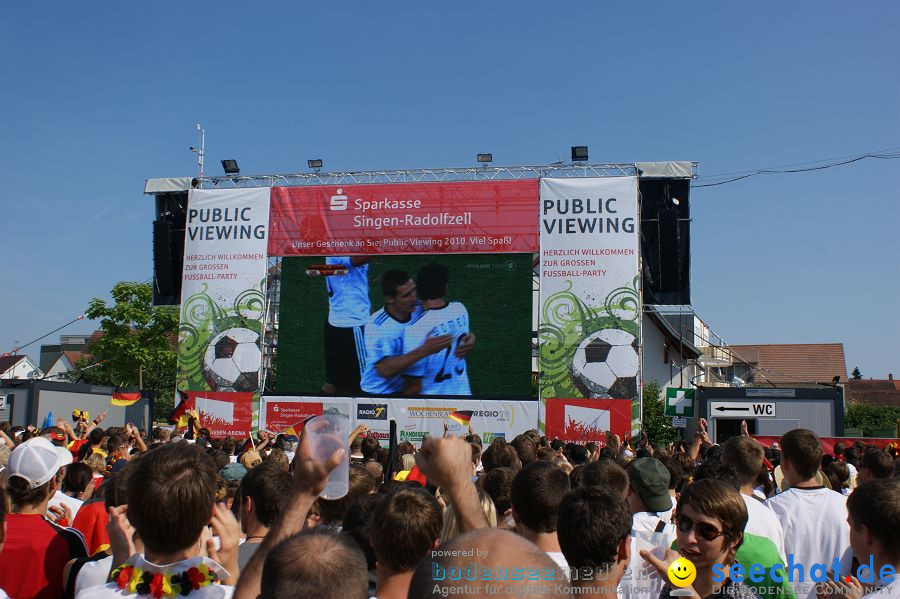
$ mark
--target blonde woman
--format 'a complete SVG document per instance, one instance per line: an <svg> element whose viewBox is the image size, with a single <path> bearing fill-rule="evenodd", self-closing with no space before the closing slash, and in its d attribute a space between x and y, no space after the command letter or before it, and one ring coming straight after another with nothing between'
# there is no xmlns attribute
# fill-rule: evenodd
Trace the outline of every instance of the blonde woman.
<svg viewBox="0 0 900 599"><path fill-rule="evenodd" d="M443 524L440 536L440 541L442 544L447 542L460 534L458 521L452 504L448 504L443 515ZM493 528L497 526L497 514L493 501L487 493L481 489L477 489L481 505L487 519L489 527Z"/></svg>
<svg viewBox="0 0 900 599"><path fill-rule="evenodd" d="M107 473L107 468L106 461L102 455L98 453L92 453L86 457L82 463L90 467L92 473L93 485L93 489L95 492L103 482Z"/></svg>

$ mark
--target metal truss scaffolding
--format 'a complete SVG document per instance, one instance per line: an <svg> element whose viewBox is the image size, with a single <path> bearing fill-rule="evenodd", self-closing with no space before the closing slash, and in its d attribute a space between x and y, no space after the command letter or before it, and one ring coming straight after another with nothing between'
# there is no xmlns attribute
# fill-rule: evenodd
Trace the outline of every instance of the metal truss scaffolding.
<svg viewBox="0 0 900 599"><path fill-rule="evenodd" d="M585 163L495 167L491 166L477 167L414 169L321 173L317 172L250 176L235 175L198 178L196 186L204 189L219 188L249 188L264 187L403 183L534 179L539 178L566 178L636 176L639 172L635 164L591 164Z"/></svg>

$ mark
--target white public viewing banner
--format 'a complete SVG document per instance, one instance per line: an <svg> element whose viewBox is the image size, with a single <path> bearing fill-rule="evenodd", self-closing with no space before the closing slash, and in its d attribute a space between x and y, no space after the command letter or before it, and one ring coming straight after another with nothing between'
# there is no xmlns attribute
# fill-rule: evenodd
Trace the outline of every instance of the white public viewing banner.
<svg viewBox="0 0 900 599"><path fill-rule="evenodd" d="M185 236L178 355L177 388L192 398L199 392L220 402L238 398L229 393L258 395L261 360L261 337L264 323L270 190L266 188L218 190L191 190L188 204ZM220 415L227 413L220 405L215 412Z"/></svg>
<svg viewBox="0 0 900 599"><path fill-rule="evenodd" d="M609 177L605 178L542 179L540 189L540 266L539 359L541 404L556 399L591 398L632 400L632 434L640 425L640 298L638 181L636 177ZM629 431L612 431L621 434Z"/></svg>
<svg viewBox="0 0 900 599"><path fill-rule="evenodd" d="M445 424L450 434L458 436L468 433L467 421L486 445L496 438L501 437L510 440L520 433L537 427L539 402L529 401L474 400L466 399L384 399L369 397L262 396L258 429L278 433L293 425L299 433L301 423L309 417L330 412L342 413L350 417L352 427L365 423L373 435L386 444L389 438L390 420L397 421L397 442L409 441L419 446L425 434L436 437L443 436Z"/></svg>

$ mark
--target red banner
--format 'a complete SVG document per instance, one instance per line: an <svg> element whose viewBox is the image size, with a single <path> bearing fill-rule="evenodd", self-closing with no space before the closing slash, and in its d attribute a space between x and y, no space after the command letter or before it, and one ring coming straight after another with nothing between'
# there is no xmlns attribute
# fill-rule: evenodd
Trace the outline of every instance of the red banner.
<svg viewBox="0 0 900 599"><path fill-rule="evenodd" d="M597 442L601 446L605 446L607 430L617 434L624 440L630 436L631 426L632 402L626 399L547 399L546 404L545 431L548 438L558 438L565 442L585 443L589 441Z"/></svg>
<svg viewBox="0 0 900 599"><path fill-rule="evenodd" d="M265 401L265 428L269 431L275 433L284 432L289 426L294 426L297 434L303 429L302 424L310 417L323 414L323 404L319 402L307 402L279 401Z"/></svg>
<svg viewBox="0 0 900 599"><path fill-rule="evenodd" d="M535 180L300 187L274 187L271 191L270 220L268 251L270 256L308 255L312 256L341 255L535 252L539 246L539 181Z"/></svg>
<svg viewBox="0 0 900 599"><path fill-rule="evenodd" d="M881 449L885 449L888 445L893 444L900 446L900 439L896 438L846 438L820 437L820 439L824 453L834 455L834 445L838 442L843 442L846 447L850 447L857 442L861 442L865 445L873 445ZM754 438L764 446L769 447L776 442L780 443L781 436L754 436Z"/></svg>
<svg viewBox="0 0 900 599"><path fill-rule="evenodd" d="M221 438L227 436L238 438L243 438L250 434L252 426L252 408L253 392L245 392L187 391L188 404L194 406L199 414L200 426L209 429L212 436Z"/></svg>

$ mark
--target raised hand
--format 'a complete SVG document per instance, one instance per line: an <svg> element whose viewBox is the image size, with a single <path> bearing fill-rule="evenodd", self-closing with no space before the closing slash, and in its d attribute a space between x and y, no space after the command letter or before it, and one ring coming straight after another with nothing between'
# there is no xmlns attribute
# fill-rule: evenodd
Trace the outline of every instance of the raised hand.
<svg viewBox="0 0 900 599"><path fill-rule="evenodd" d="M206 543L207 553L211 559L224 567L229 572L229 577L223 580L224 584L235 585L239 577L238 550L241 532L241 528L233 513L223 503L219 503L214 506L211 524L214 536L218 537L220 541L218 550L213 539L208 539Z"/></svg>
<svg viewBox="0 0 900 599"><path fill-rule="evenodd" d="M338 449L323 463L314 458L310 449L308 437L304 428L298 450L295 455L294 466L294 487L298 491L318 497L324 489L330 472L340 464L342 460L348 459L343 448ZM320 423L326 425L328 423Z"/></svg>
<svg viewBox="0 0 900 599"><path fill-rule="evenodd" d="M133 540L135 530L128 520L126 515L127 509L127 504L114 507L108 507L108 516L107 531L110 542L110 552L113 556L115 565L120 565L137 552L134 545Z"/></svg>
<svg viewBox="0 0 900 599"><path fill-rule="evenodd" d="M443 488L448 489L466 480L471 482L472 456L470 445L462 439L452 436L437 438L430 437L424 440L420 451L415 454L416 464L429 480Z"/></svg>

